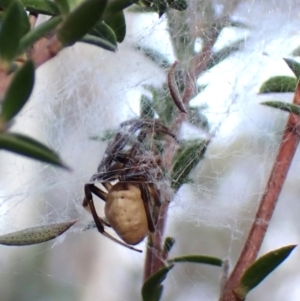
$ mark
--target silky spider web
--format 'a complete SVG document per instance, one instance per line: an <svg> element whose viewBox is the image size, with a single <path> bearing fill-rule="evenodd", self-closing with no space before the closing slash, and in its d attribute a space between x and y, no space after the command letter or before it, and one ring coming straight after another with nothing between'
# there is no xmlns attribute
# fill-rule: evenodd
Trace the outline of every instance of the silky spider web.
<svg viewBox="0 0 300 301"><path fill-rule="evenodd" d="M107 131L116 131L122 121L139 117L141 95L153 98L150 86L159 89L166 83L166 71L146 56L146 49L155 49L171 65L175 59L180 59L179 76L191 61L191 54L201 52L207 32L217 30L214 17L229 18L237 25L224 27L210 54L211 57L226 46L239 45L229 56L219 63L216 56L215 66L200 76L197 82L200 92L189 103L205 117L207 124L199 126L199 122L184 123L178 135L179 140L209 139L210 143L204 158L190 174L191 182L183 185L173 197L169 209L165 236L175 237L176 242L169 257L191 254L204 254L229 260L232 266L237 259L250 226L273 163L287 117L286 113L261 106L260 102L268 100L292 101L292 93L257 95L262 82L275 75L293 75L281 58L290 56L299 44L298 34L300 1L196 1L190 0L187 16L171 15L178 24L168 28L167 15L160 18L156 14L127 11L127 34L117 53L110 53L91 46L79 44L63 51L59 56L38 69L34 93L30 101L18 116L17 121L12 130L30 135L58 151L64 161L73 170L69 172L5 152L1 153L0 210L1 214L0 229L2 234L36 225L78 219L77 225L56 241L34 247L15 248L0 247L3 268L1 287L2 300L106 300L139 300L145 251L142 255L126 249L106 239L94 230L82 231L92 220L91 215L82 208L83 186L96 171L109 141L101 141ZM294 159L263 245L261 254L286 245L299 243L299 232L299 155ZM182 263L175 266L164 283L163 300L218 300L221 271L215 267ZM297 266L299 253L296 249L291 257L249 295L248 300L269 300L296 299L300 296ZM175 43L181 43L185 36L186 27L190 28L190 34L197 38L175 53ZM98 214L103 216L103 202L95 197ZM159 96L163 103L168 91L164 90ZM136 247L145 250L145 242Z"/></svg>

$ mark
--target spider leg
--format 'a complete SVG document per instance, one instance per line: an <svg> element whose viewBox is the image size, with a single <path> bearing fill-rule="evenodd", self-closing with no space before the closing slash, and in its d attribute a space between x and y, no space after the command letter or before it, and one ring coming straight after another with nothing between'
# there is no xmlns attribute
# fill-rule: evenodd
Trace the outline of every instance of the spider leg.
<svg viewBox="0 0 300 301"><path fill-rule="evenodd" d="M83 206L89 211L91 212L97 228L100 233L106 237L119 244L125 247L138 252L142 252L143 251L139 250L116 239L105 231L103 224L105 224L105 221L101 218L98 215L95 208L92 196L92 191L96 191L99 192L94 188L96 188L101 191L100 189L94 186L94 184L86 184L84 189L85 193L85 197L83 202Z"/></svg>
<svg viewBox="0 0 300 301"><path fill-rule="evenodd" d="M95 187L94 184L86 184L84 188L85 195L82 206L91 213L93 217L97 228L100 233L101 233L105 232L102 220L97 214L94 205L92 195L92 187Z"/></svg>
<svg viewBox="0 0 300 301"><path fill-rule="evenodd" d="M147 218L148 223L148 227L149 231L153 233L155 231L155 227L153 219L150 208L150 204L151 196L147 185L142 183L143 184L139 184L139 187L141 191L141 194L145 210Z"/></svg>
<svg viewBox="0 0 300 301"><path fill-rule="evenodd" d="M124 148L130 137L128 136L130 135L122 135L121 133L117 133L114 140L107 148L105 152L105 155L103 159L98 166L97 171L99 172L103 170L107 170L112 162L114 161L115 154L117 154Z"/></svg>
<svg viewBox="0 0 300 301"><path fill-rule="evenodd" d="M144 127L149 130L148 131L152 129L156 132L168 135L175 139L178 142L176 135L175 135L170 131L168 127L166 127L163 123L156 119L156 120L145 118L143 119L132 119L121 123L121 127L126 127L124 126L132 125L129 131L130 132L132 131L133 133L139 129L143 127Z"/></svg>
<svg viewBox="0 0 300 301"><path fill-rule="evenodd" d="M121 132L117 133L114 140L108 147L105 153L105 157L100 163L97 170L99 172L109 170L113 161L115 161L128 165L131 158L135 156L139 148L140 144L146 137L149 132L152 131L170 136L178 142L176 136L170 131L168 127L164 126L159 120L145 119L134 119L121 123L121 128L130 125L129 132L125 134ZM120 160L120 153L124 148L134 133L143 128L137 137L137 141L132 147L128 154L123 154L123 158Z"/></svg>
<svg viewBox="0 0 300 301"><path fill-rule="evenodd" d="M138 130L145 124L144 120L140 119L136 119L132 122L127 124L131 126L129 130L129 134L124 134L120 132L117 133L115 138L113 142L110 147L107 148L106 153L108 157L106 158L105 159L103 163L101 162L98 168L98 172L102 170L104 166L108 168L112 162L115 158L115 154L119 154L119 152L123 149L130 139L131 135L135 133ZM122 128L124 123L122 123L121 126Z"/></svg>
<svg viewBox="0 0 300 301"><path fill-rule="evenodd" d="M117 179L121 182L141 183L149 182L150 181L146 178L145 177L145 171L137 171L136 169L132 168L127 168L129 169L125 170L129 172L126 174L122 174L118 175ZM109 173L111 172L103 174L101 177L97 178L103 181L112 181L116 180L116 176L115 173Z"/></svg>
<svg viewBox="0 0 300 301"><path fill-rule="evenodd" d="M129 165L130 163L130 158L134 158L136 155L140 147L140 145L146 137L149 132L153 131L159 133L160 133L171 136L177 143L178 141L175 135L165 126L160 122L156 120L144 119L134 119L129 121L121 123L121 127L124 126L132 124L131 129L130 127L129 132L133 131L134 132L138 130L139 129L144 128L146 129L141 130L137 137L137 140L133 145L127 156L127 160L123 160L123 163L125 167Z"/></svg>
<svg viewBox="0 0 300 301"><path fill-rule="evenodd" d="M154 201L155 205L157 206L161 206L160 195L159 190L152 184L148 184L150 188L150 192Z"/></svg>

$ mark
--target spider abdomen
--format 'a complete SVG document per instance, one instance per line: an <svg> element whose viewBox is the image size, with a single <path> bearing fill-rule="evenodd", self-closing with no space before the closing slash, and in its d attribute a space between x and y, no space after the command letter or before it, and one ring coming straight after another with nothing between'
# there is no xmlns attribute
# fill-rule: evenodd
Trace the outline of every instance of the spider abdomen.
<svg viewBox="0 0 300 301"><path fill-rule="evenodd" d="M117 234L121 237L124 242L131 245L135 245L142 241L149 231L147 217L140 190L137 186L127 183L119 182L110 189L106 199L105 210L105 214L108 221Z"/></svg>

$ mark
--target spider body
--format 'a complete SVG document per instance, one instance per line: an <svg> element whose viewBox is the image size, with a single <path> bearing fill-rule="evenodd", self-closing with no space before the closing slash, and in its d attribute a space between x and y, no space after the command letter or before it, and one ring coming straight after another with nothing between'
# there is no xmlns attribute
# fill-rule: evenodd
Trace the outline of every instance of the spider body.
<svg viewBox="0 0 300 301"><path fill-rule="evenodd" d="M141 146L148 134L157 133L172 136L175 140L176 138L171 131L157 120L137 119L125 122L121 125L121 129L115 136L111 144L107 147L104 157L98 166L97 173L92 176L89 183L85 184L85 197L83 201L83 205L92 215L97 228L100 233L114 241L133 250L140 251L131 246L141 242L149 232L154 232L158 218L159 208L161 204L160 188L158 184L163 178L163 172L161 164L161 155L154 145L147 150ZM105 218L99 217L94 206L93 194L97 196L105 202ZM112 227L123 241L118 240L106 232L104 228L106 226ZM97 187L97 183L101 184L106 191ZM127 131L123 130L127 127Z"/></svg>
<svg viewBox="0 0 300 301"><path fill-rule="evenodd" d="M107 196L105 207L105 215L108 222L115 231L124 242L130 245L135 245L142 241L149 231L147 217L140 189L135 185L124 182L119 182L112 187Z"/></svg>

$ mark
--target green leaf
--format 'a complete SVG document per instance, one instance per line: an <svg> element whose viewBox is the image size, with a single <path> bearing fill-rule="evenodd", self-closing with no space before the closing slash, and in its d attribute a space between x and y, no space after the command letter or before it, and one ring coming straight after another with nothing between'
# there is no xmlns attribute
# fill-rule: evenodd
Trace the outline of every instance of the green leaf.
<svg viewBox="0 0 300 301"><path fill-rule="evenodd" d="M252 264L244 273L240 281L238 287L234 291L235 294L239 299L244 300L249 291L251 290L259 284L274 270L287 258L296 246L294 245L290 245L270 252L261 257Z"/></svg>
<svg viewBox="0 0 300 301"><path fill-rule="evenodd" d="M13 246L22 246L36 244L48 241L53 239L59 236L69 229L72 226L77 222L75 221L67 221L69 222L58 223L41 226L38 226L29 228L4 235L0 235L0 244L4 245Z"/></svg>
<svg viewBox="0 0 300 301"><path fill-rule="evenodd" d="M206 151L207 146L210 142L207 140L191 140L180 144L182 144L174 157L171 178L172 179L171 184L175 190L180 188L180 186L184 184L187 180L189 174L192 170L199 162L203 158Z"/></svg>
<svg viewBox="0 0 300 301"><path fill-rule="evenodd" d="M64 168L68 168L62 162L58 154L46 146L35 140L29 137L22 135L14 133L0 133L0 149L4 149L12 152L38 160L44 162Z"/></svg>
<svg viewBox="0 0 300 301"><path fill-rule="evenodd" d="M296 61L292 59L290 59L284 58L284 60L287 64L291 70L292 70L298 80L300 77L300 63L299 63Z"/></svg>
<svg viewBox="0 0 300 301"><path fill-rule="evenodd" d="M153 1L154 7L155 5L156 10L159 15L159 18L163 16L164 12L165 14L168 8L168 6L165 0L159 0L157 1Z"/></svg>
<svg viewBox="0 0 300 301"><path fill-rule="evenodd" d="M149 0L139 0L136 4L139 6L147 7L151 7L152 6L152 2Z"/></svg>
<svg viewBox="0 0 300 301"><path fill-rule="evenodd" d="M281 92L279 93L290 92L294 92L298 81L296 78L288 76L275 76L268 79L268 80L263 83L259 90L259 93L274 93Z"/></svg>
<svg viewBox="0 0 300 301"><path fill-rule="evenodd" d="M169 254L169 253L173 247L175 243L175 239L171 237L167 237L164 242L164 246L163 249L164 253Z"/></svg>
<svg viewBox="0 0 300 301"><path fill-rule="evenodd" d="M55 2L54 2L50 0L22 0L22 2L24 6L29 12L34 13L48 15L52 16L57 15L60 13L59 9Z"/></svg>
<svg viewBox="0 0 300 301"><path fill-rule="evenodd" d="M20 36L22 37L27 33L30 31L31 27L28 16L26 12L24 7L23 6L19 1L20 0L13 0L18 2L20 9L20 13L21 11L20 16L21 30L21 34Z"/></svg>
<svg viewBox="0 0 300 301"><path fill-rule="evenodd" d="M138 5L135 5L129 8L128 11L131 13L151 13L156 12L154 7L150 6L146 6L142 4L140 0L137 4Z"/></svg>
<svg viewBox="0 0 300 301"><path fill-rule="evenodd" d="M291 113L298 115L300 115L300 106L294 104L281 102L279 101L265 101L267 102L263 102L260 104L275 108Z"/></svg>
<svg viewBox="0 0 300 301"><path fill-rule="evenodd" d="M89 44L100 47L101 48L114 52L117 50L117 47L106 40L101 38L95 37L97 36L89 35L89 34L83 37L83 38L78 41L81 42Z"/></svg>
<svg viewBox="0 0 300 301"><path fill-rule="evenodd" d="M0 60L4 62L7 67L8 67L10 63L16 57L19 41L26 30L26 24L24 27L24 14L26 15L25 11L23 7L19 1L15 0L11 4L5 12L1 28L0 35Z"/></svg>
<svg viewBox="0 0 300 301"><path fill-rule="evenodd" d="M201 108L195 107L189 107L189 119L190 123L197 127L206 131L209 131L210 126L207 117L201 112Z"/></svg>
<svg viewBox="0 0 300 301"><path fill-rule="evenodd" d="M33 61L27 61L15 74L4 96L2 106L1 113L0 117L2 121L7 122L11 120L23 107L29 98L31 94L34 84L34 77L35 73Z"/></svg>
<svg viewBox="0 0 300 301"><path fill-rule="evenodd" d="M172 122L174 114L176 114L177 110L171 97L169 91L167 84L164 84L162 88L158 88L150 85L144 85L143 87L152 93L152 101L153 101L152 105L154 109L154 111L158 114L159 118L164 124L168 125Z"/></svg>
<svg viewBox="0 0 300 301"><path fill-rule="evenodd" d="M39 40L48 33L54 29L60 24L62 20L62 16L56 16L42 23L30 31L24 36L21 39L19 45L18 51L18 55L23 53L36 42Z"/></svg>
<svg viewBox="0 0 300 301"><path fill-rule="evenodd" d="M188 6L187 2L184 0L167 0L168 5L169 3L170 8L177 10L182 11L186 10Z"/></svg>
<svg viewBox="0 0 300 301"><path fill-rule="evenodd" d="M82 38L94 27L97 22L101 17L104 11L106 6L107 0L85 0L71 12L57 30L57 39L61 42L64 47L72 45L76 42Z"/></svg>
<svg viewBox="0 0 300 301"><path fill-rule="evenodd" d="M136 47L135 45L135 49L142 52L142 53L159 67L163 69L167 69L171 67L171 64L170 64L168 59L161 53L157 51L150 47L142 46L137 45Z"/></svg>
<svg viewBox="0 0 300 301"><path fill-rule="evenodd" d="M3 9L7 9L12 2L12 0L0 0L0 7Z"/></svg>
<svg viewBox="0 0 300 301"><path fill-rule="evenodd" d="M223 262L224 261L220 259L215 257L199 255L185 255L187 256L183 256L174 258L168 260L168 263L176 263L180 262L187 263L185 262L193 263L208 264L210 265L222 267Z"/></svg>
<svg viewBox="0 0 300 301"><path fill-rule="evenodd" d="M299 46L293 50L292 53L293 56L300 56L300 46Z"/></svg>
<svg viewBox="0 0 300 301"><path fill-rule="evenodd" d="M126 8L130 6L139 1L140 0L113 0L108 2L107 7L104 14L103 18L105 21L111 18L112 16L113 15L122 11Z"/></svg>
<svg viewBox="0 0 300 301"><path fill-rule="evenodd" d="M160 300L162 294L163 288L161 284L165 279L168 273L174 266L175 265L171 265L164 267L148 278L144 283L142 289L142 295L143 301L156 301Z"/></svg>
<svg viewBox="0 0 300 301"><path fill-rule="evenodd" d="M230 21L226 22L226 27L234 27L246 29L249 29L250 27L249 25L240 21L234 20L228 20Z"/></svg>
<svg viewBox="0 0 300 301"><path fill-rule="evenodd" d="M101 136L90 136L89 139L91 140L105 142L110 140L114 138L116 135L118 131L116 130L105 130Z"/></svg>
<svg viewBox="0 0 300 301"><path fill-rule="evenodd" d="M155 112L153 108L151 99L145 95L143 95L141 96L140 107L140 116L143 118L149 118L154 119L155 115Z"/></svg>
<svg viewBox="0 0 300 301"><path fill-rule="evenodd" d="M116 36L114 32L104 21L99 21L90 32L89 34L97 37L107 41L111 44L115 46L116 50L117 48L117 43Z"/></svg>
<svg viewBox="0 0 300 301"><path fill-rule="evenodd" d="M54 0L54 1L57 5L59 9L62 16L65 17L70 13L70 6L68 0Z"/></svg>
<svg viewBox="0 0 300 301"><path fill-rule="evenodd" d="M117 42L121 43L124 39L126 34L126 25L125 16L123 11L121 11L119 12L109 16L109 18L103 18L106 23L111 27L114 32L116 36Z"/></svg>

